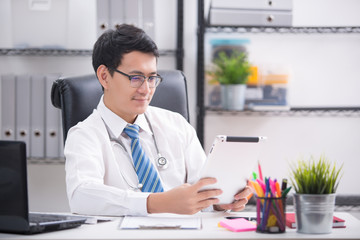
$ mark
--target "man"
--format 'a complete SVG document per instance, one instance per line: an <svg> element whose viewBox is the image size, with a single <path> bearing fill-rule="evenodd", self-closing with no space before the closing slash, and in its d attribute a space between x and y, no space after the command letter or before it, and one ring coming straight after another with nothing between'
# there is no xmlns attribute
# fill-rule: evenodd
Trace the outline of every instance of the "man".
<svg viewBox="0 0 360 240"><path fill-rule="evenodd" d="M149 213L165 213L192 214L218 203L216 196L222 194L220 189L199 191L203 186L215 183L216 179L211 178L199 179L199 172L206 158L203 150L191 125L179 114L158 108L149 106L157 85L161 83L161 77L157 73L157 60L159 56L157 46L141 29L128 25L122 25L116 30L110 30L104 33L95 43L93 53L93 66L104 93L97 107L89 117L69 130L65 146L67 190L71 211L82 214L107 215L145 215ZM246 197L251 191L247 189L236 195L234 203L219 206L220 209L241 210L247 202ZM158 153L165 157L169 163L167 169L156 168L156 161ZM147 164L146 170L138 170L145 168L143 162Z"/></svg>

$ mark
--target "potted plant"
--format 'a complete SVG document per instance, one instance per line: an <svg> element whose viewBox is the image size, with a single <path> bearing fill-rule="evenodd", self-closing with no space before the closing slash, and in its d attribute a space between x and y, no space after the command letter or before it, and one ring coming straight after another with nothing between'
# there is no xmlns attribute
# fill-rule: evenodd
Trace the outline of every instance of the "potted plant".
<svg viewBox="0 0 360 240"><path fill-rule="evenodd" d="M294 203L297 226L297 231L301 233L330 233L332 230L334 206L335 206L335 193L338 186L343 165L339 168L336 167L335 163L333 164L323 155L316 161L313 156L307 161L303 159L298 160L297 164L291 165L291 182L295 190L294 199Z"/></svg>
<svg viewBox="0 0 360 240"><path fill-rule="evenodd" d="M221 87L221 94L222 108L230 110L244 110L245 97L246 85L249 76L251 72L251 66L248 61L246 53L235 50L227 54L225 51L221 51L215 59L214 62L214 69L208 73L216 82L220 83Z"/></svg>

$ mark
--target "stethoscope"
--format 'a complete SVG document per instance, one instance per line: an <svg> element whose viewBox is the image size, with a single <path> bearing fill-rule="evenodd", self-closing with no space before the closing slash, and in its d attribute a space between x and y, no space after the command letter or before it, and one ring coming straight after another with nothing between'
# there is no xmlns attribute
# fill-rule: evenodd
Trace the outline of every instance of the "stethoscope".
<svg viewBox="0 0 360 240"><path fill-rule="evenodd" d="M151 123L145 113L144 115L146 120L153 134L152 135L157 153L156 166L157 164L158 169L163 170L167 169L169 164L166 158L162 156L159 150L153 129ZM131 154L129 154L123 143L120 139L116 138L104 120L103 121L104 123L108 133L110 141L113 141L119 144L123 149L123 150L131 156Z"/></svg>

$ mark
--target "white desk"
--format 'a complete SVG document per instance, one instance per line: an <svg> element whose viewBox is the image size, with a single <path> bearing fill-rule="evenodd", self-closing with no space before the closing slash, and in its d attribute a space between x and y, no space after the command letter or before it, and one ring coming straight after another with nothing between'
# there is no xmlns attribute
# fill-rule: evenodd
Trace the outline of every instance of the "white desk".
<svg viewBox="0 0 360 240"><path fill-rule="evenodd" d="M198 239L283 239L360 239L360 221L348 213L336 212L336 216L337 216L346 220L346 228L333 229L332 234L321 234L317 235L301 234L297 233L295 229L286 228L286 233L278 234L268 234L256 233L255 231L247 232L232 232L222 228L218 228L217 223L226 215L222 213L199 213L202 219L203 228L200 230L119 230L118 227L120 219L116 219L115 221L100 223L93 225L83 225L78 228L48 233L26 236L27 235L5 234L0 234L0 239L47 239L51 240L56 239L115 239ZM236 214L242 216L254 216L254 213L241 212L241 213Z"/></svg>

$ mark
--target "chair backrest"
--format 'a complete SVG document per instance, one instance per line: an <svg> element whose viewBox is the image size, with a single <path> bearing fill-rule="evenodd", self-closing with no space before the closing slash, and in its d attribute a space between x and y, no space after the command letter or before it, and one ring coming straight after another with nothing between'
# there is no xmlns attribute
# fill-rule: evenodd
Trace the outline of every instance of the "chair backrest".
<svg viewBox="0 0 360 240"><path fill-rule="evenodd" d="M100 83L95 75L85 75L87 76L69 77L63 77L53 82L51 96L52 104L61 110L64 141L66 140L68 130L79 122L87 118L97 106L98 103L103 92ZM163 81L157 88L150 105L180 113L188 122L189 120L188 99L186 78L182 72L177 70L159 70L158 73L163 77Z"/></svg>

